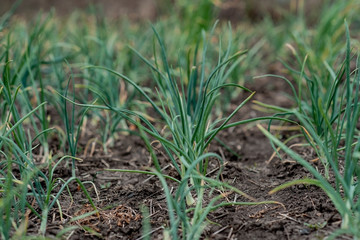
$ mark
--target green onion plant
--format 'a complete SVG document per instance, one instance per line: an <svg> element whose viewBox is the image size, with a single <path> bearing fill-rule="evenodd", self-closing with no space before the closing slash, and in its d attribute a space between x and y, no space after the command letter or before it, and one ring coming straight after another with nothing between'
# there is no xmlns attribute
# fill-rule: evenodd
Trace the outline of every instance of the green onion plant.
<svg viewBox="0 0 360 240"><path fill-rule="evenodd" d="M106 71L115 75L137 90L142 97L151 104L160 119L161 127L153 124L141 113L110 105L103 93L92 90L105 105L87 104L81 104L63 96L68 101L79 106L110 110L117 113L131 123L137 126L152 156L155 169L148 171L116 169L109 169L109 171L144 173L158 176L164 188L169 209L170 227L165 231L165 235L175 239L179 238L178 231L180 226L182 239L196 239L200 238L207 214L211 211L227 203L218 203L224 195L214 197L206 189L225 188L240 194L252 202L230 203L233 204L261 204L266 202L259 202L245 193L218 180L207 177L209 161L218 161L221 166L216 177L219 177L223 165L222 158L217 154L208 152L209 145L215 137L221 130L247 122L255 121L261 119L252 119L230 123L231 118L248 102L255 93L244 87L234 83L226 83L225 78L233 68L232 64L238 64L237 59L246 53L246 51L231 54L231 37L229 37L228 47L223 52L221 43L217 66L211 69L208 68L206 55L208 46L205 31L203 34L202 51L196 50L192 59L188 61L186 66L177 71L169 65L163 40L154 28L154 33L160 47L160 53L155 52L155 58L153 62L146 59L134 49L133 50L146 65L150 67L156 86L155 94L149 94L141 87L129 78L124 75L106 67L92 66L88 68ZM249 94L242 103L238 105L232 113L227 116L219 118L214 118L214 105L222 90L227 87L234 88L240 88ZM150 143L150 139L154 139L160 142L169 159L179 175L179 179L165 175L161 170L160 164ZM171 194L165 178L171 180L177 185L175 193ZM205 194L210 194L212 201L207 205L203 207ZM198 55L201 55L201 59L198 63ZM271 200L265 203L276 203Z"/></svg>
<svg viewBox="0 0 360 240"><path fill-rule="evenodd" d="M321 159L329 168L323 176L318 169L292 150L266 130L260 126L261 131L273 142L291 157L306 168L314 177L314 179L307 178L293 181L284 184L271 191L275 192L295 184L312 184L321 187L326 193L332 201L342 218L342 224L341 229L334 232L330 237L331 240L342 234L349 234L356 239L360 239L360 204L359 200L360 190L360 186L358 182L360 171L359 159L360 143L360 132L358 128L360 113L359 97L360 89L359 56L356 60L356 68L353 72L350 67L353 60L351 53L349 29L346 24L346 39L347 39L345 60L337 72L328 66L329 73L332 77L332 82L325 94L311 105L312 109L318 113L318 118L322 121L314 121L314 117L300 107L284 113L290 114L298 120L305 137L310 145L315 151L319 159ZM309 76L304 77L314 89L307 89L310 93L324 91L319 86L313 83L311 72ZM335 184L331 183L331 178L335 178ZM305 76L304 72L301 76Z"/></svg>
<svg viewBox="0 0 360 240"><path fill-rule="evenodd" d="M110 69L102 67L95 67L111 72L136 88L149 102L163 121L168 129L170 140L160 134L150 122L146 120L145 123L148 126L141 129L161 142L171 161L180 176L184 176L187 166L207 152L207 148L218 132L222 130L230 120L246 102L250 100L254 93L247 89L239 85L233 84L226 84L223 77L226 72L226 67L234 60L246 52L240 52L231 56L229 51L230 47L224 52L223 56L219 56L219 60L218 65L210 72L208 77L206 77L206 58L207 44L204 42L202 57L203 61L198 64L195 56L192 62L188 62L188 64L186 72L180 72L180 85L177 84L173 71L168 64L165 48L160 37L156 31L154 31L160 45L160 55L162 66L156 58L154 64L142 57L136 50L132 50L152 69L157 86L157 103L134 82L125 76ZM237 87L251 93L228 117L221 119L213 119L212 114L214 103L219 94L220 89L227 87ZM206 175L207 171L208 159L203 159L197 166L199 173ZM139 115L134 112L126 110L121 110L125 114ZM194 201L189 193L188 204L192 205ZM186 87L182 78L187 77L188 83ZM159 163L155 161L155 165L158 171L160 171ZM107 107L116 110L114 107L107 105ZM193 179L194 183L200 181ZM164 72L160 71L163 66ZM101 97L106 102L106 100Z"/></svg>
<svg viewBox="0 0 360 240"><path fill-rule="evenodd" d="M345 34L345 28L342 27L343 22L346 17L353 18L356 11L360 6L356 1L347 1L343 2L327 2L322 10L319 18L312 28L308 29L304 12L300 11L300 15L296 17L291 34L295 45L287 44L291 51L295 64L289 64L283 61L282 62L289 71L290 76L295 80L295 85L286 77L270 75L265 76L281 78L286 81L289 85L293 95L292 99L298 111L312 121L315 128L319 136L325 137L326 133L327 124L323 116L323 110L331 115L331 124L336 120L342 110L341 106L337 100L340 93L341 79L345 77L345 67L338 55L345 53L346 49L341 39ZM266 105L256 102L256 103L279 112L278 116L292 115L292 110ZM319 158L325 167L326 176L329 177L328 169L329 165L325 158ZM339 69L337 72L333 69ZM344 67L340 68L341 64Z"/></svg>
<svg viewBox="0 0 360 240"><path fill-rule="evenodd" d="M48 144L48 135L54 130L50 128L47 114L46 101L49 94L45 88L43 79L46 75L41 71L49 65L56 65L59 60L50 61L44 60L46 56L46 48L42 48L46 43L47 36L52 35L48 27L50 16L44 20L37 20L29 35L25 32L20 32L25 36L24 45L14 41L18 33L16 29L4 28L0 39L1 43L0 68L1 73L0 80L0 105L1 109L0 128L0 216L0 235L2 239L9 239L13 237L22 237L26 235L28 219L30 214L40 218L39 236L45 236L49 211L56 205L61 213L59 198L71 181L77 182L94 208L95 206L81 181L75 175L66 180L54 177L54 170L66 159L74 159L76 156L58 156L51 153ZM34 152L35 150L41 153L41 160Z"/></svg>

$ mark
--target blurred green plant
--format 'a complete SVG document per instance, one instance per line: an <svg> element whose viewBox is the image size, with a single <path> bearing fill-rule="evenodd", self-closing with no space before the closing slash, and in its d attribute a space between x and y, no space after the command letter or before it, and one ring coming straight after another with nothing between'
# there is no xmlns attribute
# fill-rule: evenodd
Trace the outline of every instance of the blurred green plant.
<svg viewBox="0 0 360 240"><path fill-rule="evenodd" d="M199 42L202 31L209 31L214 23L214 21L216 14L216 7L213 0L198 0L194 1L188 0L180 0L175 2L174 14L177 19L182 19L180 23L182 27L182 31L187 35L187 40L193 43Z"/></svg>

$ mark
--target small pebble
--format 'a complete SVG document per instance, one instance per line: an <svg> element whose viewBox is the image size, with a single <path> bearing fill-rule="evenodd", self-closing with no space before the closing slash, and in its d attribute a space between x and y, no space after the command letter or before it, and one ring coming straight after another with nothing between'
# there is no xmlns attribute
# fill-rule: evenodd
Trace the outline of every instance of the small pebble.
<svg viewBox="0 0 360 240"><path fill-rule="evenodd" d="M311 231L307 228L302 228L304 229L300 229L299 231L301 235L308 235L310 232Z"/></svg>

